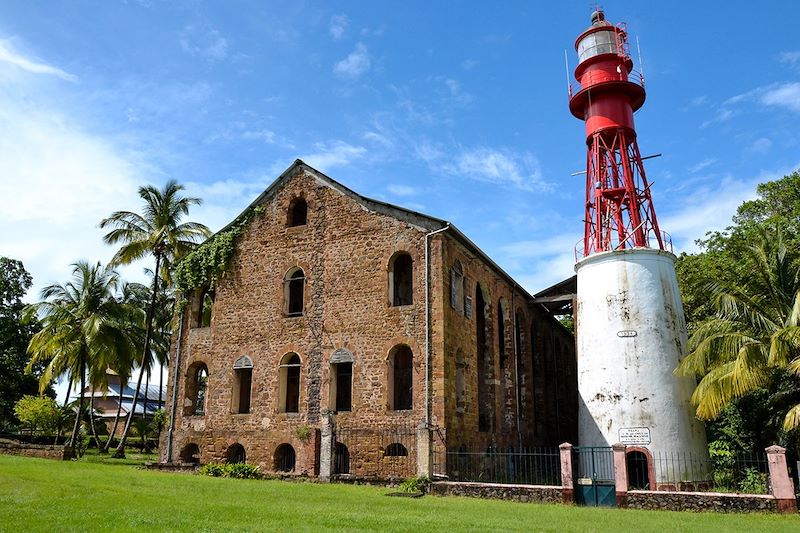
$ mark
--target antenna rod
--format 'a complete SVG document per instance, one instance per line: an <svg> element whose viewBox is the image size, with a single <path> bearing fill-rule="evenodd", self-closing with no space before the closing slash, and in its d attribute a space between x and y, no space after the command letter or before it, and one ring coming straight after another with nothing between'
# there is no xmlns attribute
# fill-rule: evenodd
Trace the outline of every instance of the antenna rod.
<svg viewBox="0 0 800 533"><path fill-rule="evenodd" d="M637 49L639 64L639 70L643 83L644 81L644 68L642 59L639 38L637 34L636 39Z"/></svg>
<svg viewBox="0 0 800 533"><path fill-rule="evenodd" d="M570 81L569 77L569 73L568 56L566 48L564 51L565 63L565 68L566 80L568 91L569 96L571 97L572 95L572 90Z"/></svg>

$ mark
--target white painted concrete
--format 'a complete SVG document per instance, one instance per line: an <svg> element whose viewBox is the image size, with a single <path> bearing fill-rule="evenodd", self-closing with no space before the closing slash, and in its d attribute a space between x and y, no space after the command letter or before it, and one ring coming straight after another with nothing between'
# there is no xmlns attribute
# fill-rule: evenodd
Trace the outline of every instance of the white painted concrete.
<svg viewBox="0 0 800 533"><path fill-rule="evenodd" d="M707 457L707 448L703 425L695 418L690 399L695 383L692 378L675 377L673 371L687 348L686 325L674 267L675 256L667 252L650 249L633 249L595 254L577 263L577 348L580 402L579 409L579 445L584 446L607 446L618 442L637 441L654 453L689 452L699 457Z"/></svg>

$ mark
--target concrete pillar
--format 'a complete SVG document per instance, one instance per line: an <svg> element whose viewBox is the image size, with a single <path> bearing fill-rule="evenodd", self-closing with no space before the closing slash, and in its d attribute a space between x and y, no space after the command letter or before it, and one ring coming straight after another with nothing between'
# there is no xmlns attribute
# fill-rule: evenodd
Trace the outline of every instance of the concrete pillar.
<svg viewBox="0 0 800 533"><path fill-rule="evenodd" d="M424 422L420 422L417 428L416 438L417 458L417 476L430 477L433 471L432 464L432 432Z"/></svg>
<svg viewBox="0 0 800 533"><path fill-rule="evenodd" d="M614 466L615 485L616 499L617 507L623 508L627 507L627 500L628 482L626 458L626 446L619 443L612 445Z"/></svg>
<svg viewBox="0 0 800 533"><path fill-rule="evenodd" d="M574 503L575 499L574 492L572 457L573 446L569 443L563 443L559 446L560 452L561 478L562 492L563 503Z"/></svg>
<svg viewBox="0 0 800 533"><path fill-rule="evenodd" d="M334 462L334 453L335 449L334 442L334 432L333 415L328 412L323 412L320 418L320 457L319 480L325 482L330 482Z"/></svg>
<svg viewBox="0 0 800 533"><path fill-rule="evenodd" d="M776 500L777 510L783 513L797 513L797 505L794 488L793 481L789 475L786 459L786 452L785 448L774 445L766 449L772 490L772 494Z"/></svg>

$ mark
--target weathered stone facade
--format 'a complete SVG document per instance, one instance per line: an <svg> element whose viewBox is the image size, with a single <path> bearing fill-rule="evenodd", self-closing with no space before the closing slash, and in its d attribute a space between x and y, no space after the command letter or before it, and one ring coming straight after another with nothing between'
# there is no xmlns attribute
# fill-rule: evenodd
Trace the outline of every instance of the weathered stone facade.
<svg viewBox="0 0 800 533"><path fill-rule="evenodd" d="M320 473L320 455L337 452L331 474L405 476L410 463L418 472L419 424L432 429L432 444L423 448L554 445L575 438L577 422L575 357L573 336L537 305L516 283L448 222L361 197L298 160L252 204L261 207L237 242L237 248L225 276L216 283L210 325L202 328L204 291L190 295L172 343L167 412L173 415L162 436L163 461L198 460L202 462L233 460L234 444L243 446L247 462L258 464L263 472L280 471L314 476ZM323 424L332 424L333 439L321 439ZM398 274L410 261L410 279ZM299 219L293 219L298 203L305 209ZM478 310L476 291L486 304ZM502 312L503 343L498 335ZM462 276L452 273L457 260Z"/></svg>

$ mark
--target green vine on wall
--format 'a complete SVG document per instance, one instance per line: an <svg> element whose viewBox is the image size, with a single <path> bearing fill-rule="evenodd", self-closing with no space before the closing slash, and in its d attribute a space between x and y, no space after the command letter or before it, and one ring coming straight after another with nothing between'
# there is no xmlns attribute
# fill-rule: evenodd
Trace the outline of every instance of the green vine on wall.
<svg viewBox="0 0 800 533"><path fill-rule="evenodd" d="M264 208L260 205L247 210L229 228L214 235L191 252L177 265L175 272L175 284L184 297L199 287L206 287L213 288L218 280L223 276L235 251L238 239L244 232L256 214L264 213Z"/></svg>

